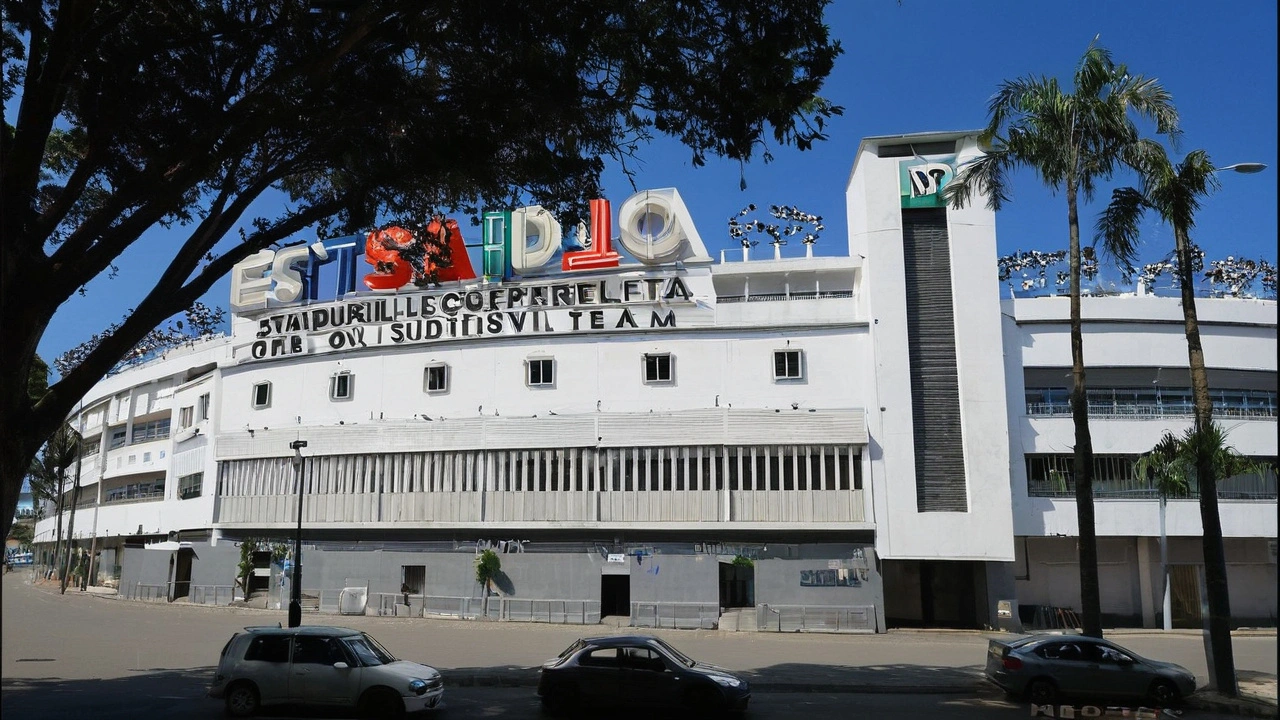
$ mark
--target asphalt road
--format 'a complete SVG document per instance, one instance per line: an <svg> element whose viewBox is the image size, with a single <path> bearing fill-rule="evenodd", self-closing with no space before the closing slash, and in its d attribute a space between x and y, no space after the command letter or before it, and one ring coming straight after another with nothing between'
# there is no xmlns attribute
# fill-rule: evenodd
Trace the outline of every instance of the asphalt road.
<svg viewBox="0 0 1280 720"><path fill-rule="evenodd" d="M204 696L219 650L232 633L247 625L274 624L285 617L282 612L141 603L93 597L73 590L63 597L52 587L31 587L28 575L14 573L3 577L3 622L0 703L5 718L221 718L221 704ZM657 630L695 658L745 671L757 686L749 718L928 718L1029 717L1031 708L975 683L987 638L975 633L908 633L874 636L791 635ZM446 673L446 708L434 715L443 718L542 718L532 687L483 686L484 678L533 676L528 670L584 634L605 634L607 628L368 617L307 617L304 624L335 623L368 631L399 656L432 664ZM1199 674L1204 674L1203 644L1196 636L1135 635L1117 640L1140 653L1180 662ZM1266 637L1236 639L1237 663L1243 672L1276 673L1276 636ZM805 686L840 687L843 692L788 692ZM1187 711L1186 717L1215 718L1213 714Z"/></svg>

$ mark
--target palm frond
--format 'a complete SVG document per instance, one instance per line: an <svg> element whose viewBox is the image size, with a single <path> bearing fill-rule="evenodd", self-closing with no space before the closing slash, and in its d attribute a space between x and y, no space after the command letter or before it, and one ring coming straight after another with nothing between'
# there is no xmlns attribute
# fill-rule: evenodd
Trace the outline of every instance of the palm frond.
<svg viewBox="0 0 1280 720"><path fill-rule="evenodd" d="M1099 215L1095 227L1095 240L1099 243L1102 253L1122 263L1132 264L1136 259L1139 234L1139 222L1149 206L1145 195L1139 190L1129 187L1124 187L1113 190L1111 201Z"/></svg>

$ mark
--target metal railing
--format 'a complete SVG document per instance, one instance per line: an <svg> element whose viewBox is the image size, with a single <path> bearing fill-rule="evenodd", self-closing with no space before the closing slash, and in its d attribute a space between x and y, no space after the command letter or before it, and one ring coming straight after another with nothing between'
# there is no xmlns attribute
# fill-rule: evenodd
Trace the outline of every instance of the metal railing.
<svg viewBox="0 0 1280 720"><path fill-rule="evenodd" d="M409 593L385 593L371 593L370 606L375 614L382 616L437 617L450 617L462 619L477 619L483 617L497 621L563 623L568 624L597 624L600 619L600 605L598 601L562 599L517 598L489 596L487 606L483 598L459 596L432 596Z"/></svg>
<svg viewBox="0 0 1280 720"><path fill-rule="evenodd" d="M810 631L827 632L872 633L876 632L876 614L874 606L831 606L762 604L757 607L757 630L775 632L803 632Z"/></svg>
<svg viewBox="0 0 1280 720"><path fill-rule="evenodd" d="M634 627L663 627L693 629L714 629L718 627L720 611L719 604L684 602L631 602L630 607L630 625Z"/></svg>
<svg viewBox="0 0 1280 720"><path fill-rule="evenodd" d="M136 582L132 587L127 597L133 600L139 600L153 602L162 601L169 602L169 589L170 583L155 584L151 584Z"/></svg>
<svg viewBox="0 0 1280 720"><path fill-rule="evenodd" d="M1217 484L1217 497L1222 500L1268 500L1277 498L1277 477L1269 474L1265 477L1255 474L1238 476L1219 480ZM1094 479L1093 494L1097 500L1116 499L1143 499L1158 500L1160 494L1153 481L1131 478ZM1075 498L1074 480L1068 477L1038 480L1030 479L1027 486L1029 497ZM1193 479L1187 492L1172 494L1168 497L1175 500L1194 499L1199 497L1198 485Z"/></svg>
<svg viewBox="0 0 1280 720"><path fill-rule="evenodd" d="M189 602L196 604L221 605L229 605L235 598L235 585L196 585L192 584L189 590Z"/></svg>
<svg viewBox="0 0 1280 720"><path fill-rule="evenodd" d="M748 295L735 295L717 296L717 303L768 302L809 299L848 298L854 297L852 291L846 290L838 291L810 291L786 293L764 293Z"/></svg>

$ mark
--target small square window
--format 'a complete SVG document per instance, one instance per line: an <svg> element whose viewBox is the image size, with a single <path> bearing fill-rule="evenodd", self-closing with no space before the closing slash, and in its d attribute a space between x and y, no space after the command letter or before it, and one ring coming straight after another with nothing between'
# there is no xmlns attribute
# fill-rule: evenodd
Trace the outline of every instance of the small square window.
<svg viewBox="0 0 1280 720"><path fill-rule="evenodd" d="M192 426L194 414L194 406L188 406L180 408L180 418L179 422L180 428L184 429Z"/></svg>
<svg viewBox="0 0 1280 720"><path fill-rule="evenodd" d="M264 382L253 385L252 405L254 409L259 409L269 407L271 402L271 382Z"/></svg>
<svg viewBox="0 0 1280 720"><path fill-rule="evenodd" d="M449 370L448 365L442 363L427 366L424 371L424 391L428 393L444 393L448 392L449 386Z"/></svg>
<svg viewBox="0 0 1280 720"><path fill-rule="evenodd" d="M527 369L527 384L530 386L540 386L545 387L554 385L554 358L531 358L526 361Z"/></svg>
<svg viewBox="0 0 1280 720"><path fill-rule="evenodd" d="M330 389L330 398L333 400L346 400L350 399L352 395L353 377L351 373L343 371L335 374L331 376Z"/></svg>
<svg viewBox="0 0 1280 720"><path fill-rule="evenodd" d="M799 350L780 350L774 352L774 380L794 380L803 379L803 353Z"/></svg>
<svg viewBox="0 0 1280 720"><path fill-rule="evenodd" d="M644 354L643 359L643 379L646 384L668 384L673 382L673 358L670 353L662 354Z"/></svg>

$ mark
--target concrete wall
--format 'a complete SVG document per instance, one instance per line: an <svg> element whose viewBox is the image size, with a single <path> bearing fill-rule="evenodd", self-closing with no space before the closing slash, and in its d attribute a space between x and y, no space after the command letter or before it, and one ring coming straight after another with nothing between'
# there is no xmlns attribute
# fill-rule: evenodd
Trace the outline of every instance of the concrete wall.
<svg viewBox="0 0 1280 720"><path fill-rule="evenodd" d="M627 558L630 575L630 598L632 602L692 602L719 605L719 563L715 555L694 555L654 555L641 558L631 557ZM600 595L600 581L596 580L596 598ZM759 586L759 576L757 568L757 589Z"/></svg>

